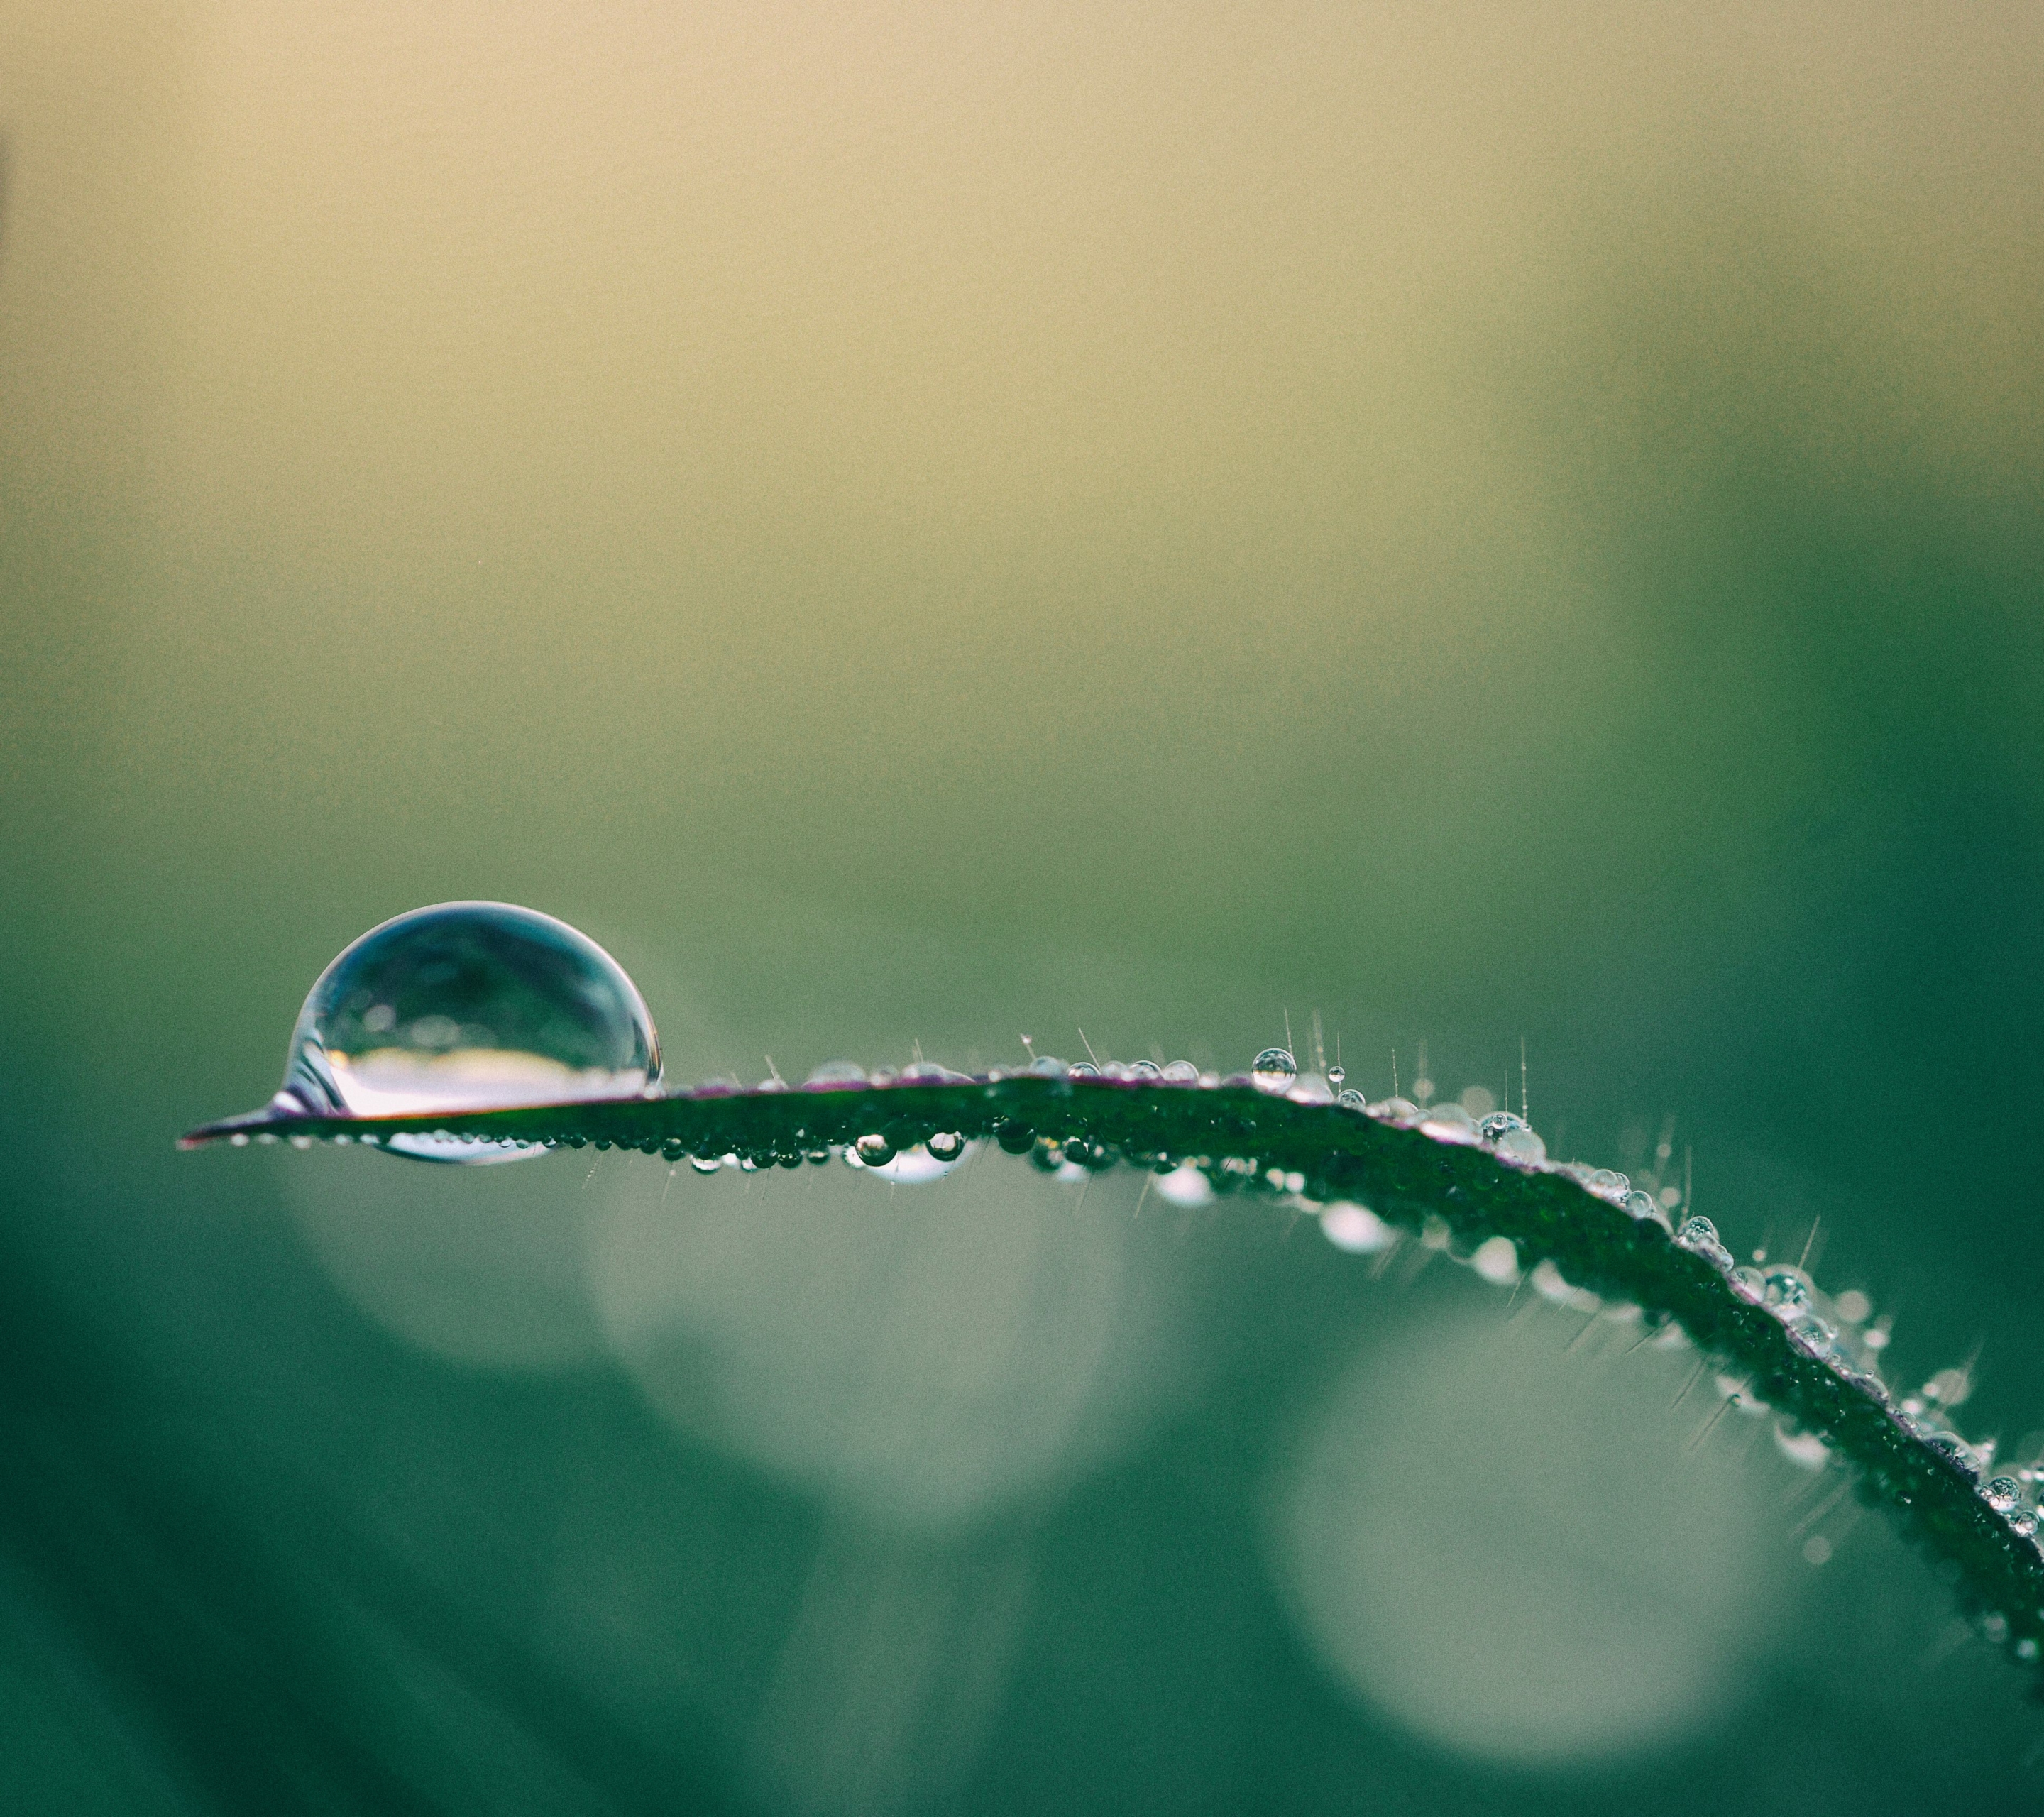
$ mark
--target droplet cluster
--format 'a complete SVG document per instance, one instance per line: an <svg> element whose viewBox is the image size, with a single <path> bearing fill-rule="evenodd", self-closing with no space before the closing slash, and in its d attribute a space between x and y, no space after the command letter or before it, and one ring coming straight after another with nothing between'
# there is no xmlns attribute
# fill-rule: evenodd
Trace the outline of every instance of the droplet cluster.
<svg viewBox="0 0 2044 1817"><path fill-rule="evenodd" d="M1403 1252L1415 1267L1443 1253L1488 1281L1600 1321L1640 1327L1637 1343L1691 1344L1684 1325L1568 1277L1550 1226L1513 1235L1489 1228L1454 1171L1481 1154L1512 1173L1565 1177L1584 1194L1565 1222L1608 1220L1600 1243L1685 1259L1709 1351L1711 1318L1773 1320L1785 1345L1915 1446L1916 1469L1950 1473L2034 1564L2044 1527L2044 1458L1995 1471L1996 1442L1962 1438L1954 1418L1973 1388L1970 1369L1943 1369L1911 1393L1892 1391L1881 1367L1891 1327L1858 1289L1827 1295L1803 1266L1761 1257L1742 1266L1715 1223L1689 1205L1686 1189L1662 1177L1670 1148L1666 1135L1645 1178L1550 1155L1541 1134L1481 1088L1445 1100L1423 1061L1412 1093L1370 1101L1321 1051L1316 1018L1309 1069L1285 1046L1258 1051L1245 1072L1222 1074L1182 1058L1066 1060L1028 1048L1026 1064L968 1075L916 1057L900 1070L827 1061L793 1087L776 1072L751 1087L726 1076L676 1094L705 1112L684 1124L700 1135L496 1136L457 1120L519 1107L639 1106L663 1098L657 1035L640 994L609 955L563 923L506 905L466 903L419 911L372 929L321 973L294 1031L284 1085L266 1109L187 1138L310 1147L317 1136L414 1158L474 1164L528 1158L553 1148L627 1146L705 1174L840 1163L894 1188L943 1181L988 1142L1073 1186L1123 1163L1148 1173L1144 1196L1187 1212L1242 1196L1315 1215L1327 1243L1382 1270ZM1342 1141L1301 1143L1296 1106L1413 1133L1443 1150L1428 1198L1366 1204ZM1719 1373L1716 1414L1769 1415L1781 1455L1812 1469L1837 1461L1827 1435L1775 1409L1786 1377ZM2037 1605L1984 1616L2023 1658L2036 1658L2044 1608ZM1174 1113L1177 1092L1219 1093L1211 1118ZM1098 1093L1148 1087L1110 1120ZM361 1126L385 1118L455 1126L382 1131ZM1813 1564L1830 1558L1831 1541L1817 1535L1804 1549ZM926 1087L974 1089L973 1096L914 1097ZM1204 1127L1212 1138L1189 1153L1184 1132Z"/></svg>

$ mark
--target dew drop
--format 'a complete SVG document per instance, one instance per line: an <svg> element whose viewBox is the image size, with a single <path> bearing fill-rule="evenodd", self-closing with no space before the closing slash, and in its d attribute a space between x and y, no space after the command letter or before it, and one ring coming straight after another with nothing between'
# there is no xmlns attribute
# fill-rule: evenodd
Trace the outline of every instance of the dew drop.
<svg viewBox="0 0 2044 1817"><path fill-rule="evenodd" d="M1169 1204L1186 1209L1199 1208L1212 1202L1215 1196L1212 1184L1204 1171L1189 1161L1156 1177L1154 1190Z"/></svg>
<svg viewBox="0 0 2044 1817"><path fill-rule="evenodd" d="M1491 1237L1479 1245L1470 1259L1473 1271L1481 1278L1494 1285L1503 1285L1516 1282L1519 1277L1516 1247L1510 1239L1500 1235Z"/></svg>
<svg viewBox="0 0 2044 1817"><path fill-rule="evenodd" d="M418 909L382 924L352 943L321 974L301 1011L278 1109L292 1113L373 1116L458 1113L525 1105L639 1097L659 1081L658 1040L644 1002L625 973L603 949L564 923L532 910L494 902L459 902ZM436 1162L486 1165L533 1157L544 1150L512 1148L492 1140L396 1134L380 1145L383 1151Z"/></svg>
<svg viewBox="0 0 2044 1817"><path fill-rule="evenodd" d="M1779 1266L1766 1271L1762 1282L1765 1300L1769 1308L1785 1318L1808 1308L1812 1297L1809 1281L1800 1270Z"/></svg>
<svg viewBox="0 0 2044 1817"><path fill-rule="evenodd" d="M2007 1519L2011 1528L2022 1536L2032 1537L2036 1535L2038 1527L2038 1516L2034 1510L2019 1506L2009 1511Z"/></svg>
<svg viewBox="0 0 2044 1817"><path fill-rule="evenodd" d="M1630 1188L1628 1176L1610 1169L1598 1169L1593 1171L1585 1184L1590 1190L1601 1196L1616 1200L1622 1197Z"/></svg>
<svg viewBox="0 0 2044 1817"><path fill-rule="evenodd" d="M805 1088L822 1090L847 1089L865 1085L868 1078L866 1069L857 1062L844 1060L825 1062L813 1069L805 1081Z"/></svg>
<svg viewBox="0 0 2044 1817"><path fill-rule="evenodd" d="M1525 1129L1528 1127L1524 1120L1510 1112L1495 1112L1484 1116L1477 1124L1478 1132L1483 1141L1494 1143L1508 1133Z"/></svg>
<svg viewBox="0 0 2044 1817"><path fill-rule="evenodd" d="M1543 1139L1529 1127L1522 1127L1516 1130L1508 1131L1496 1139L1493 1145L1494 1151L1499 1157L1526 1166L1534 1166L1546 1160L1546 1152Z"/></svg>
<svg viewBox="0 0 2044 1817"><path fill-rule="evenodd" d="M1335 1093L1324 1075L1310 1071L1298 1074L1285 1094L1292 1101L1310 1104L1331 1104L1335 1101Z"/></svg>
<svg viewBox="0 0 2044 1817"><path fill-rule="evenodd" d="M1274 1047L1260 1051L1251 1063L1251 1082L1258 1089L1272 1094L1288 1090L1298 1071L1293 1054L1286 1049Z"/></svg>
<svg viewBox="0 0 2044 1817"><path fill-rule="evenodd" d="M1420 1108L1411 1101L1400 1097L1395 1096L1367 1107L1370 1114L1380 1120L1400 1124L1406 1124L1417 1120Z"/></svg>
<svg viewBox="0 0 2044 1817"><path fill-rule="evenodd" d="M1343 1085L1347 1076L1345 1068L1339 1062L1328 1068L1325 1075L1331 1086L1339 1092Z"/></svg>
<svg viewBox="0 0 2044 1817"><path fill-rule="evenodd" d="M1383 1250L1393 1239L1394 1233L1385 1222L1367 1207L1349 1201L1336 1201L1324 1207L1319 1219L1324 1235L1337 1247L1350 1253L1366 1254Z"/></svg>
<svg viewBox="0 0 2044 1817"><path fill-rule="evenodd" d="M1201 1081L1198 1066L1189 1060L1177 1060L1170 1062L1162 1068L1161 1077L1164 1082L1179 1085L1196 1085Z"/></svg>
<svg viewBox="0 0 2044 1817"><path fill-rule="evenodd" d="M926 1145L918 1145L891 1154L891 1158L880 1162L866 1162L866 1170L870 1177L898 1185L925 1185L944 1177L958 1165L966 1145L960 1142L957 1151L949 1160L936 1156Z"/></svg>
<svg viewBox="0 0 2044 1817"><path fill-rule="evenodd" d="M1477 1120L1459 1103L1450 1101L1428 1108L1418 1124L1421 1132L1437 1140L1458 1144L1472 1144L1478 1139Z"/></svg>
<svg viewBox="0 0 2044 1817"><path fill-rule="evenodd" d="M2021 1499L2021 1487L2014 1479L2005 1476L1999 1476L1991 1479L1983 1486L1981 1492L1989 1508L1999 1513L2007 1513L2015 1507Z"/></svg>
<svg viewBox="0 0 2044 1817"><path fill-rule="evenodd" d="M1678 1245L1700 1257L1722 1273L1730 1272L1733 1259L1728 1248L1720 1241L1716 1227L1709 1219L1693 1216L1685 1221L1675 1238Z"/></svg>
<svg viewBox="0 0 2044 1817"><path fill-rule="evenodd" d="M931 1135L924 1146L932 1158L947 1164L956 1162L963 1155L966 1146L963 1136L955 1132L942 1132Z"/></svg>
<svg viewBox="0 0 2044 1817"><path fill-rule="evenodd" d="M1067 1076L1074 1078L1097 1078L1101 1076L1100 1068L1091 1062L1082 1061L1072 1063L1067 1070Z"/></svg>
<svg viewBox="0 0 2044 1817"><path fill-rule="evenodd" d="M882 1167L894 1159L896 1151L883 1135L878 1133L868 1133L858 1138L852 1149L847 1151L848 1158L854 1158L861 1166L873 1168Z"/></svg>
<svg viewBox="0 0 2044 1817"><path fill-rule="evenodd" d="M1336 1102L1344 1108L1359 1112L1367 1110L1366 1102L1363 1093L1353 1089L1345 1089L1339 1093Z"/></svg>

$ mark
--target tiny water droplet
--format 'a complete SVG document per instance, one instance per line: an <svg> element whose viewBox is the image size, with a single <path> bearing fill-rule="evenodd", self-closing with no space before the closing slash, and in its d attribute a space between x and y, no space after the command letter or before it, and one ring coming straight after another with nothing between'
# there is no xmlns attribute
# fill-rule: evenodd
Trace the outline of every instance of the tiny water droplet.
<svg viewBox="0 0 2044 1817"><path fill-rule="evenodd" d="M1808 1308L1812 1300L1810 1282L1800 1270L1778 1266L1766 1271L1762 1278L1763 1295L1769 1308L1785 1317Z"/></svg>
<svg viewBox="0 0 2044 1817"><path fill-rule="evenodd" d="M1503 1285L1516 1282L1519 1277L1516 1248L1511 1239L1500 1235L1489 1238L1478 1246L1470 1258L1470 1266L1480 1277L1494 1285Z"/></svg>
<svg viewBox="0 0 2044 1817"><path fill-rule="evenodd" d="M1335 1247L1350 1253L1366 1254L1383 1250L1393 1240L1395 1234L1389 1225L1368 1208L1350 1201L1337 1201L1324 1207L1319 1220L1324 1235Z"/></svg>
<svg viewBox="0 0 2044 1817"><path fill-rule="evenodd" d="M1067 1070L1067 1076L1072 1078L1097 1078L1101 1076L1100 1067L1090 1062L1083 1061L1072 1063Z"/></svg>
<svg viewBox="0 0 2044 1817"><path fill-rule="evenodd" d="M1473 1144L1478 1140L1477 1121L1460 1103L1450 1101L1429 1107L1420 1121L1420 1131L1435 1139L1456 1144Z"/></svg>
<svg viewBox="0 0 2044 1817"><path fill-rule="evenodd" d="M1196 1164L1188 1162L1156 1177L1154 1190L1168 1203L1185 1209L1197 1208L1211 1203L1216 1196L1210 1180Z"/></svg>
<svg viewBox="0 0 2044 1817"><path fill-rule="evenodd" d="M1998 1476L1989 1480L1983 1487L1981 1492L1989 1508L2000 1513L2006 1513L2015 1508L2021 1499L2021 1487L2014 1479L2005 1476Z"/></svg>
<svg viewBox="0 0 2044 1817"><path fill-rule="evenodd" d="M416 1116L639 1097L660 1078L658 1040L644 1001L620 966L599 947L565 923L532 910L500 903L459 901L413 911L378 926L344 949L317 980L300 1013L278 1108L323 1115ZM473 1165L513 1161L544 1153L485 1140L399 1134L381 1143L382 1151L420 1159Z"/></svg>
<svg viewBox="0 0 2044 1817"><path fill-rule="evenodd" d="M1339 1091L1343 1085L1347 1077L1345 1068L1338 1062L1327 1070L1326 1076L1330 1085Z"/></svg>
<svg viewBox="0 0 2044 1817"><path fill-rule="evenodd" d="M1197 1085L1200 1081L1199 1068L1189 1060L1178 1060L1168 1063L1162 1070L1161 1078L1166 1083L1184 1085Z"/></svg>
<svg viewBox="0 0 2044 1817"><path fill-rule="evenodd" d="M1679 1246L1700 1256L1722 1273L1730 1272L1734 1260L1727 1247L1719 1240L1715 1224L1707 1218L1694 1216L1685 1220L1675 1237Z"/></svg>
<svg viewBox="0 0 2044 1817"><path fill-rule="evenodd" d="M1258 1053L1251 1065L1251 1081L1258 1090L1274 1094L1288 1090L1297 1072L1297 1063L1290 1051L1274 1047Z"/></svg>
<svg viewBox="0 0 2044 1817"><path fill-rule="evenodd" d="M1128 1074L1132 1080L1145 1082L1158 1080L1162 1075L1162 1070L1155 1063L1147 1061L1139 1061L1129 1064Z"/></svg>
<svg viewBox="0 0 2044 1817"><path fill-rule="evenodd" d="M958 1153L947 1161L934 1154L927 1145L916 1145L892 1154L890 1158L878 1162L866 1162L866 1170L871 1177L898 1185L917 1185L941 1179L954 1170L965 1146L960 1142Z"/></svg>

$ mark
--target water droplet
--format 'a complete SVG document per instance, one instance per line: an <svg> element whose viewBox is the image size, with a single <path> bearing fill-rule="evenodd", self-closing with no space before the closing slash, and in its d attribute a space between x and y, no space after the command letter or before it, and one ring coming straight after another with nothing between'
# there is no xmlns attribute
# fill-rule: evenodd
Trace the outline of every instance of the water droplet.
<svg viewBox="0 0 2044 1817"><path fill-rule="evenodd" d="M1981 1492L1989 1508L2000 1513L2006 1513L2015 1508L2020 1500L2022 1492L2020 1486L2014 1479L2005 1476L1998 1476L1989 1480L1983 1487Z"/></svg>
<svg viewBox="0 0 2044 1817"><path fill-rule="evenodd" d="M1498 1157L1527 1166L1535 1165L1545 1161L1546 1152L1543 1139L1530 1128L1523 1127L1509 1131L1496 1139L1493 1146Z"/></svg>
<svg viewBox="0 0 2044 1817"><path fill-rule="evenodd" d="M855 1158L861 1166L872 1168L882 1167L894 1159L896 1151L884 1136L878 1133L868 1133L858 1138L852 1149L847 1151L848 1158Z"/></svg>
<svg viewBox="0 0 2044 1817"><path fill-rule="evenodd" d="M1733 1258L1728 1249L1719 1239L1715 1225L1706 1217L1693 1216L1686 1220L1675 1237L1679 1246L1696 1254L1721 1273L1731 1271Z"/></svg>
<svg viewBox="0 0 2044 1817"><path fill-rule="evenodd" d="M1338 1062L1327 1069L1326 1076L1331 1086L1339 1091L1344 1083L1347 1076L1345 1068Z"/></svg>
<svg viewBox="0 0 2044 1817"><path fill-rule="evenodd" d="M868 1081L866 1068L856 1062L846 1060L825 1062L812 1070L805 1082L806 1089L834 1089L863 1086Z"/></svg>
<svg viewBox="0 0 2044 1817"><path fill-rule="evenodd" d="M1298 1070L1293 1054L1285 1049L1274 1047L1260 1051L1251 1063L1251 1081L1258 1090L1274 1093L1288 1090Z"/></svg>
<svg viewBox="0 0 2044 1817"><path fill-rule="evenodd" d="M464 901L419 909L381 924L352 943L320 975L300 1012L279 1108L328 1115L409 1116L640 1097L660 1078L657 1039L646 1005L624 970L595 943L553 917L509 905ZM474 1164L513 1161L544 1152L482 1141L398 1134L380 1146L386 1151L432 1161Z"/></svg>
<svg viewBox="0 0 2044 1817"><path fill-rule="evenodd" d="M1934 1430L1923 1439L1927 1446L1946 1458L1969 1477L1978 1477L1978 1463L1971 1449L1957 1434Z"/></svg>
<svg viewBox="0 0 2044 1817"><path fill-rule="evenodd" d="M1510 1112L1495 1112L1483 1117L1477 1124L1478 1133L1485 1142L1495 1142L1507 1133L1527 1128L1527 1125L1523 1119Z"/></svg>
<svg viewBox="0 0 2044 1817"><path fill-rule="evenodd" d="M2019 1535L2026 1537L2034 1537L2038 1530L2038 1517L2036 1511L2019 1505L2010 1511L2007 1517L2008 1523Z"/></svg>
<svg viewBox="0 0 2044 1817"><path fill-rule="evenodd" d="M1419 1115L1419 1106L1402 1097L1395 1096L1367 1107L1369 1114L1380 1120L1404 1125L1416 1121Z"/></svg>
<svg viewBox="0 0 2044 1817"><path fill-rule="evenodd" d="M1319 1220L1324 1236L1337 1247L1350 1253L1366 1254L1381 1251L1394 1239L1395 1232L1375 1213L1363 1205L1347 1201L1335 1201L1324 1207Z"/></svg>
<svg viewBox="0 0 2044 1817"><path fill-rule="evenodd" d="M1344 1089L1339 1095L1336 1101L1339 1104L1352 1110L1360 1112L1367 1110L1364 1093L1354 1089Z"/></svg>
<svg viewBox="0 0 2044 1817"><path fill-rule="evenodd" d="M1026 1071L1034 1075L1061 1079L1069 1077L1070 1069L1064 1060L1051 1056L1042 1056L1032 1060Z"/></svg>
<svg viewBox="0 0 2044 1817"><path fill-rule="evenodd" d="M1204 1173L1193 1162L1185 1162L1156 1177L1154 1189L1168 1203L1185 1208L1198 1208L1212 1202L1215 1196L1212 1184Z"/></svg>
<svg viewBox="0 0 2044 1817"><path fill-rule="evenodd" d="M1179 1060L1170 1062L1162 1070L1161 1077L1165 1082L1174 1085L1196 1085L1200 1082L1199 1068L1189 1060Z"/></svg>
<svg viewBox="0 0 2044 1817"><path fill-rule="evenodd" d="M1494 1235L1479 1245L1470 1258L1470 1265L1480 1277L1494 1285L1503 1285L1514 1283L1519 1277L1516 1248L1510 1239Z"/></svg>
<svg viewBox="0 0 2044 1817"><path fill-rule="evenodd" d="M1596 1169L1593 1171L1585 1184L1592 1192L1615 1200L1622 1197L1630 1187L1628 1176L1610 1169Z"/></svg>
<svg viewBox="0 0 2044 1817"><path fill-rule="evenodd" d="M1312 1104L1331 1104L1335 1101L1335 1094L1326 1078L1317 1073L1308 1071L1298 1074L1285 1095L1293 1101Z"/></svg>
<svg viewBox="0 0 2044 1817"><path fill-rule="evenodd" d="M1162 1070L1155 1064L1147 1061L1139 1061L1129 1064L1128 1071L1130 1078L1137 1081L1146 1082L1156 1081L1162 1077Z"/></svg>
<svg viewBox="0 0 2044 1817"><path fill-rule="evenodd" d="M1097 1078L1101 1076L1100 1068L1091 1062L1082 1061L1072 1063L1067 1070L1067 1076L1072 1078Z"/></svg>
<svg viewBox="0 0 2044 1817"><path fill-rule="evenodd" d="M1748 1266L1739 1266L1733 1270L1729 1278L1732 1290L1741 1298L1750 1303L1761 1304L1765 1297L1764 1283L1758 1270Z"/></svg>
<svg viewBox="0 0 2044 1817"><path fill-rule="evenodd" d="M1781 1266L1768 1270L1762 1277L1763 1296L1769 1308L1785 1318L1808 1308L1812 1301L1809 1280L1800 1270Z"/></svg>
<svg viewBox="0 0 2044 1817"><path fill-rule="evenodd" d="M934 1158L946 1163L954 1162L962 1157L966 1144L962 1135L955 1132L942 1132L931 1135L924 1146Z"/></svg>
<svg viewBox="0 0 2044 1817"><path fill-rule="evenodd" d="M1805 1349L1814 1354L1827 1352L1835 1342L1837 1334L1834 1327L1810 1312L1800 1312L1786 1320L1787 1327L1791 1335Z"/></svg>
<svg viewBox="0 0 2044 1817"><path fill-rule="evenodd" d="M1461 1104L1450 1101L1430 1107L1419 1121L1420 1131L1437 1140L1458 1144L1473 1144L1479 1139L1477 1120Z"/></svg>
<svg viewBox="0 0 2044 1817"><path fill-rule="evenodd" d="M872 1177L900 1185L912 1185L928 1183L943 1178L957 1166L964 1146L961 1143L959 1154L947 1161L932 1154L926 1145L917 1145L893 1153L885 1161L865 1162L865 1171Z"/></svg>

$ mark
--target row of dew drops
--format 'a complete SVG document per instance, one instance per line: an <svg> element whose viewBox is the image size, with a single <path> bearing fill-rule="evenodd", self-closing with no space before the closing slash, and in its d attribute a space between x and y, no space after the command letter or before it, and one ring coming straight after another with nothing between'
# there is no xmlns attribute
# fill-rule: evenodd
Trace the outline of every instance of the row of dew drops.
<svg viewBox="0 0 2044 1817"><path fill-rule="evenodd" d="M429 1115L470 1108L663 1093L658 1039L643 999L615 959L567 923L513 905L467 902L414 910L370 931L341 953L315 982L294 1031L284 1086L266 1110L190 1137L263 1142L313 1143L287 1124L305 1116ZM1245 1085L1304 1104L1328 1104L1450 1144L1479 1145L1507 1166L1565 1175L1709 1264L1739 1297L1773 1314L1797 1348L1826 1366L1964 1477L2014 1533L2038 1544L2044 1462L1992 1475L1996 1442L1968 1443L1948 1422L1970 1389L1970 1370L1945 1369L1912 1395L1895 1398L1877 1368L1890 1329L1858 1291L1822 1295L1800 1263L1739 1266L1710 1220L1690 1212L1688 1186L1663 1183L1673 1129L1665 1130L1650 1173L1639 1184L1613 1170L1552 1159L1524 1113L1512 1114L1481 1087L1437 1103L1423 1049L1412 1097L1393 1093L1374 1104L1349 1084L1339 1052L1330 1066L1315 1016L1312 1070L1302 1072L1288 1043L1258 1053L1247 1073L1224 1076L1185 1060L1124 1062L1039 1056L1026 1035L1027 1066L972 1077L916 1058L897 1072L832 1061L793 1088L774 1070L753 1093L995 1081L1020 1075L1210 1089ZM1144 1192L1188 1210L1245 1191L1315 1215L1327 1239L1344 1251L1376 1255L1381 1272L1405 1243L1405 1235L1360 1202L1307 1200L1305 1176L1238 1156L1118 1154L1082 1135L1053 1139L1013 1124L996 1130L995 1141L1059 1180L1077 1183L1124 1159L1147 1169ZM694 1153L681 1141L648 1139L640 1147L703 1174L842 1162L893 1186L935 1182L970 1161L978 1144L951 1131L901 1147L878 1129L843 1145L806 1142L763 1153ZM1522 1272L1511 1239L1495 1235L1462 1252L1444 1221L1430 1218L1417 1236L1416 1267L1443 1252L1490 1282L1617 1323L1644 1322L1639 1306L1607 1305L1545 1260ZM415 1159L473 1165L526 1158L557 1143L395 1133L363 1143ZM1785 1455L1813 1469L1831 1457L1823 1438L1777 1421L1774 1435ZM1719 1375L1723 1411L1768 1412L1745 1382ZM1673 1323L1648 1327L1639 1341L1679 1348L1690 1341ZM694 1089L696 1096L747 1091L735 1078L718 1078ZM2005 1617L1988 1617L1989 1638L2006 1637ZM2018 1657L2035 1658L2036 1642L2023 1639Z"/></svg>

